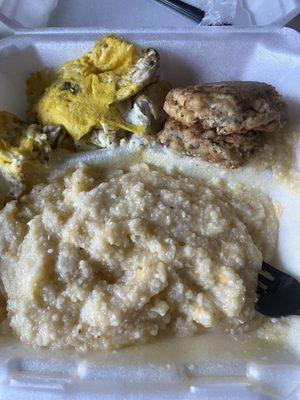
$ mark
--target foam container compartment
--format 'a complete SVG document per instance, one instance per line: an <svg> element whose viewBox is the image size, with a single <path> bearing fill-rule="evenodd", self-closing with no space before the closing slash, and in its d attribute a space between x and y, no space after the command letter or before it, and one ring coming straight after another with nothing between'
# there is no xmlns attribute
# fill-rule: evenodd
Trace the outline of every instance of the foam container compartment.
<svg viewBox="0 0 300 400"><path fill-rule="evenodd" d="M2 340L0 344L0 398L12 400L19 399L141 399L286 399L293 400L300 399L300 369L299 358L291 351L258 340L236 341L232 336L207 333L190 339L178 339L162 340L156 344L133 347L113 352L103 352L79 354L73 351L58 351L31 349L14 340ZM113 30L142 47L156 47L161 54L161 75L171 81L174 86L192 84L198 82L228 80L256 80L265 81L276 86L288 103L290 118L294 127L300 126L300 35L290 29L268 28L244 28L205 27L196 29L136 30ZM0 41L0 108L14 112L21 116L25 114L25 80L31 72L44 67L57 67L66 60L75 58L91 48L96 40L108 30L102 29L50 29L20 32ZM280 265L300 278L300 197L270 183L266 188L283 206L278 255Z"/></svg>

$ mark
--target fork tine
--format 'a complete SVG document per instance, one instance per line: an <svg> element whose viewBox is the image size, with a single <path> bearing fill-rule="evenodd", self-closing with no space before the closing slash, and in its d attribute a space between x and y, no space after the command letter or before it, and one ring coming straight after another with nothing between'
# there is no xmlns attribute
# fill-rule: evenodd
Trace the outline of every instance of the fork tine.
<svg viewBox="0 0 300 400"><path fill-rule="evenodd" d="M267 263L263 261L262 264L262 269L266 271L272 275L276 274L278 271L278 270Z"/></svg>
<svg viewBox="0 0 300 400"><path fill-rule="evenodd" d="M270 280L260 273L258 275L258 281L267 287L271 284L272 281Z"/></svg>
<svg viewBox="0 0 300 400"><path fill-rule="evenodd" d="M263 261L262 264L262 269L270 274L271 274L274 279L275 280L279 280L290 278L290 275L274 267Z"/></svg>
<svg viewBox="0 0 300 400"><path fill-rule="evenodd" d="M262 270L258 275L257 290L256 288L257 297L255 305L255 309L260 313L275 318L291 315L300 315L300 282L295 279L294 277L275 268L264 262L262 265ZM271 276L269 281L270 274Z"/></svg>
<svg viewBox="0 0 300 400"><path fill-rule="evenodd" d="M257 286L256 290L256 294L257 292L258 296L262 296L265 292L265 288L264 290L261 286Z"/></svg>

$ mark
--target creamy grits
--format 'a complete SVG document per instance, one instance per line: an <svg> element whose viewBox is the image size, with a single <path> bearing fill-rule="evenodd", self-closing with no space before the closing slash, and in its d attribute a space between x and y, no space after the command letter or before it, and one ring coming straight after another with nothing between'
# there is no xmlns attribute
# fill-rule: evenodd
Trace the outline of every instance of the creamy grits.
<svg viewBox="0 0 300 400"><path fill-rule="evenodd" d="M176 173L167 172L141 163L130 167L128 171L121 170L96 172L92 167L82 166L62 177L57 177L46 184L36 185L29 194L7 204L0 214L1 231L0 236L1 275L7 295L8 313L11 327L22 341L32 345L62 348L71 347L84 351L89 349L114 348L145 342L165 334L181 336L192 335L217 326L230 331L250 329L256 318L254 307L257 276L263 258L270 259L275 248L278 224L273 205L266 195L240 186L239 191L228 185L217 186L209 179L188 178Z"/></svg>

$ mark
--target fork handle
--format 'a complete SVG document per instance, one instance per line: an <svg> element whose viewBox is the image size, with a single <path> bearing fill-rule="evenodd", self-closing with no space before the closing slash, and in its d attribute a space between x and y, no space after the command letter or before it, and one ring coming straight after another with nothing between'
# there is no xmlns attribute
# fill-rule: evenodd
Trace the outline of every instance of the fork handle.
<svg viewBox="0 0 300 400"><path fill-rule="evenodd" d="M196 7L186 3L180 0L154 0L157 2L167 6L172 9L190 18L199 23L201 22L205 15L204 11Z"/></svg>

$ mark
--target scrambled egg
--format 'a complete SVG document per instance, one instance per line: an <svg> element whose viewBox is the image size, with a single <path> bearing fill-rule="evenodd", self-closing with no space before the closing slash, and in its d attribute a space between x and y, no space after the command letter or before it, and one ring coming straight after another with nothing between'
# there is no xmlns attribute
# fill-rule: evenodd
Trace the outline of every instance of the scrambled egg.
<svg viewBox="0 0 300 400"><path fill-rule="evenodd" d="M14 177L20 176L24 162L29 162L33 164L37 162L46 161L49 159L48 155L51 151L50 145L48 142L47 135L42 132L40 127L33 125L28 127L14 115L4 111L0 111L0 167L6 167L8 172Z"/></svg>
<svg viewBox="0 0 300 400"><path fill-rule="evenodd" d="M43 94L47 87L49 87L54 80L53 74L50 70L45 68L45 69L36 72L32 72L26 83L26 94L28 103L30 106L28 110L28 118L29 122L35 123L37 120L36 110L35 107L31 107L31 105L36 105L39 100Z"/></svg>
<svg viewBox="0 0 300 400"><path fill-rule="evenodd" d="M36 76L31 76L28 82L29 93L35 92L43 92L38 100L32 96L28 100L32 104L31 111L36 114L38 122L44 125L60 125L64 127L74 140L79 140L94 128L99 128L107 132L115 131L119 129L140 134L145 133L145 127L141 125L136 125L126 121L119 112L117 105L125 101L141 91L143 87L154 80L159 58L158 53L153 49L149 49L140 58L133 44L125 42L115 35L108 35L96 43L93 50L79 58L68 62L58 69L54 82L44 90L43 86L45 81Z"/></svg>
<svg viewBox="0 0 300 400"><path fill-rule="evenodd" d="M33 185L44 180L48 172L47 164L49 160L52 149L50 141L51 135L45 132L45 128L33 124L28 126L16 116L8 112L0 111L0 185L1 189L0 194L0 208L7 201L13 198L16 198Z"/></svg>
<svg viewBox="0 0 300 400"><path fill-rule="evenodd" d="M135 134L130 135L124 130L120 130L105 132L102 128L94 129L80 140L74 142L77 151L95 150L101 148L112 148L129 144L140 146L144 146L152 141L155 133L161 129L165 120L166 115L163 109L163 105L166 96L171 87L170 83L159 80L154 83L148 85L133 98L118 104L118 110L126 121L134 125L143 126L145 130L145 135Z"/></svg>
<svg viewBox="0 0 300 400"><path fill-rule="evenodd" d="M48 173L51 160L59 153L89 150L120 145L131 139L147 142L148 135L158 131L162 123L163 113L162 106L166 95L170 88L166 82L160 81L156 75L159 63L159 56L156 50L148 49L139 54L133 44L126 42L114 35L108 35L96 43L93 50L79 58L65 63L54 73L47 69L32 73L27 81L28 117L28 125L12 114L4 111L0 111L0 205L9 199L16 198L34 185L42 181Z"/></svg>

